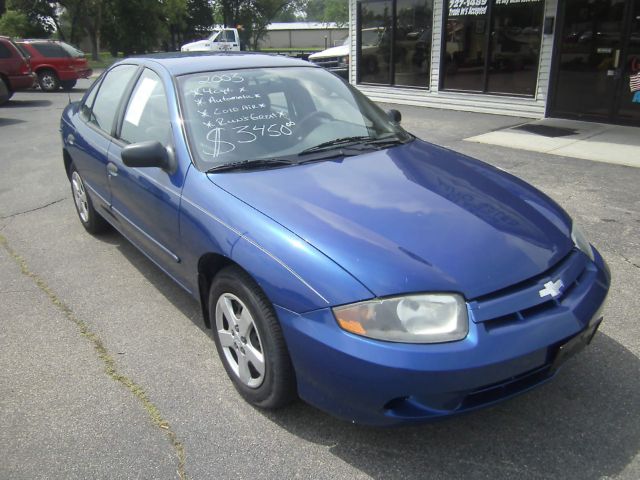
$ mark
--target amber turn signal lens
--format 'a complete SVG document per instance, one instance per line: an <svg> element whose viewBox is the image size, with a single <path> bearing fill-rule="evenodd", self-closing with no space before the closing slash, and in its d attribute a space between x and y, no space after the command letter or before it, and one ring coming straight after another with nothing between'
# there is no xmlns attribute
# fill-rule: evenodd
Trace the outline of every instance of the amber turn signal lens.
<svg viewBox="0 0 640 480"><path fill-rule="evenodd" d="M367 334L361 323L355 320L349 320L338 318L338 322L341 327L345 330L356 334L363 335Z"/></svg>

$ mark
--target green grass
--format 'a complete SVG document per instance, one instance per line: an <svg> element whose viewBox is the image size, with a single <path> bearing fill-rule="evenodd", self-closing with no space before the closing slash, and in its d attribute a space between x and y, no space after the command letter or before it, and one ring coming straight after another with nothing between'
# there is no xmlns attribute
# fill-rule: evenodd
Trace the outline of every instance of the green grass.
<svg viewBox="0 0 640 480"><path fill-rule="evenodd" d="M91 57L91 53L84 53L88 61L90 68L94 69L104 69L108 67L119 59L118 57L114 57L108 52L100 52L99 56L99 60L93 60Z"/></svg>

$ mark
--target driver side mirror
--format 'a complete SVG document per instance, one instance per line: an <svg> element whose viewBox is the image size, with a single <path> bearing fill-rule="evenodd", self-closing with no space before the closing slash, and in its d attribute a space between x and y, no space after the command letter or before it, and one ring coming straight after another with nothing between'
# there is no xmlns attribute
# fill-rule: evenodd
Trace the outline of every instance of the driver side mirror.
<svg viewBox="0 0 640 480"><path fill-rule="evenodd" d="M159 167L171 173L175 170L175 159L173 153L171 152L158 141L146 141L129 145L123 148L121 152L121 157L124 164L129 167L136 167L140 168L153 167Z"/></svg>
<svg viewBox="0 0 640 480"><path fill-rule="evenodd" d="M386 112L387 117L394 123L399 124L400 124L402 119L402 115L401 115L400 111L399 111L395 109L391 109Z"/></svg>

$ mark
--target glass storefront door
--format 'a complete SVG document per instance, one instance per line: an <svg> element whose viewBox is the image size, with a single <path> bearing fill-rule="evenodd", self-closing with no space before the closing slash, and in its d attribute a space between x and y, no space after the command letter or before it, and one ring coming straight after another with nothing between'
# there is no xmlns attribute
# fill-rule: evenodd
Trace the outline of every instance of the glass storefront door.
<svg viewBox="0 0 640 480"><path fill-rule="evenodd" d="M640 0L566 0L560 18L559 43L555 74L555 84L550 111L551 115L558 116L627 123L640 123L640 94L633 93L632 80L640 71Z"/></svg>

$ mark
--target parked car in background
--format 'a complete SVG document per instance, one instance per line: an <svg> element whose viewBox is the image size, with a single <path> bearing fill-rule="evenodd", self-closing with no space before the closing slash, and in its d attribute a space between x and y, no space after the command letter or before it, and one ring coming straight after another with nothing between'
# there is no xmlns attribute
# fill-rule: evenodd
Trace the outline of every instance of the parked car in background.
<svg viewBox="0 0 640 480"><path fill-rule="evenodd" d="M480 161L415 138L401 127L399 111L384 112L349 83L306 61L261 54L170 54L126 59L109 68L80 101L68 104L60 122L64 164L81 224L91 234L111 224L200 302L205 323L212 331L221 362L239 393L256 407L275 408L286 404L296 396L347 421L378 425L418 422L473 410L522 393L553 378L563 362L590 342L600 323L611 276L606 263L568 214L548 197L520 179Z"/></svg>
<svg viewBox="0 0 640 480"><path fill-rule="evenodd" d="M55 91L59 89L70 90L75 86L79 78L90 78L92 71L83 52L64 42L59 41L35 39L18 40L17 44L24 54L29 56L31 61L31 67L36 74L40 88L44 91Z"/></svg>
<svg viewBox="0 0 640 480"><path fill-rule="evenodd" d="M8 92L4 101L9 100L15 91L29 89L34 86L36 78L31 69L29 58L25 56L12 40L8 37L0 36L0 81ZM0 98L0 103L3 103L4 96Z"/></svg>
<svg viewBox="0 0 640 480"><path fill-rule="evenodd" d="M185 52L192 51L208 51L217 52L224 51L240 51L240 39L238 31L236 28L226 28L222 29L215 29L210 36L206 39L186 44L181 47L181 51Z"/></svg>
<svg viewBox="0 0 640 480"><path fill-rule="evenodd" d="M349 38L344 40L342 45L330 48L320 52L315 53L309 56L309 61L330 71L344 78L348 78L349 66Z"/></svg>

